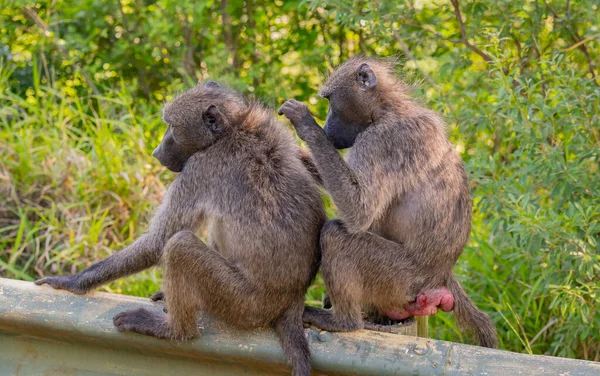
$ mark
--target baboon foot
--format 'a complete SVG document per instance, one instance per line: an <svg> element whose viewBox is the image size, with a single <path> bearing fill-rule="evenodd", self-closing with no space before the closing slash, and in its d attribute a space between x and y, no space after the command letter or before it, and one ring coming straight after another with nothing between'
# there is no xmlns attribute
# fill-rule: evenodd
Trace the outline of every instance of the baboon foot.
<svg viewBox="0 0 600 376"><path fill-rule="evenodd" d="M415 320L409 317L399 320L395 320L383 314L375 313L371 313L365 317L365 329L383 331L388 331L386 330L380 330L376 328L371 328L367 327L370 325L380 326L385 328L388 327L393 327L395 328L402 327Z"/></svg>
<svg viewBox="0 0 600 376"><path fill-rule="evenodd" d="M156 302L157 301L162 301L166 300L164 291L160 290L159 290L151 296L151 300Z"/></svg>
<svg viewBox="0 0 600 376"><path fill-rule="evenodd" d="M166 303L166 297L164 291L160 290L158 291L149 298L154 302L157 302ZM168 313L168 310L166 304L164 304L163 307L163 312Z"/></svg>
<svg viewBox="0 0 600 376"><path fill-rule="evenodd" d="M113 317L113 322L114 324L120 332L133 332L153 336L159 338L170 338L167 323L167 315L161 312L152 311L145 308L138 308L129 310L119 313Z"/></svg>
<svg viewBox="0 0 600 376"><path fill-rule="evenodd" d="M383 332L392 332L394 327L392 325L378 324L373 323L366 321L364 323L364 329L369 330Z"/></svg>
<svg viewBox="0 0 600 376"><path fill-rule="evenodd" d="M321 329L333 332L347 332L362 329L363 325L362 319L360 316L356 318L351 317L345 318L338 316L333 311L306 306L303 315L303 322L313 325Z"/></svg>

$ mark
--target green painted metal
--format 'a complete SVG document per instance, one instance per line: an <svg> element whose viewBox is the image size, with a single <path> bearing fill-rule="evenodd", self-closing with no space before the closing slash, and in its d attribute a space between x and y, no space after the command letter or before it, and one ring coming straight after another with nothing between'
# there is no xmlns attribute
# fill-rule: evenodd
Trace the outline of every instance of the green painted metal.
<svg viewBox="0 0 600 376"><path fill-rule="evenodd" d="M29 282L0 279L0 375L216 375L288 375L290 371L283 362L283 355L275 334L270 330L234 331L215 321L205 317L201 319L202 337L194 341L180 343L129 333L118 333L112 325L112 316L125 309L142 306L162 308L148 299L100 293L79 296L45 287L38 287ZM541 356L533 356L396 334L362 331L351 333L329 333L307 328L306 332L311 344L315 375L544 375L548 374L581 375L600 375L600 363Z"/></svg>

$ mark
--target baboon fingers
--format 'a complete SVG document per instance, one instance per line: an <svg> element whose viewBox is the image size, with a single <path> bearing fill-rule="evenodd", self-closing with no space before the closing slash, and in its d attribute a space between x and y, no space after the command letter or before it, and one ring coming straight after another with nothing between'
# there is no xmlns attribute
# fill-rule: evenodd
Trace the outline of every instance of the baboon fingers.
<svg viewBox="0 0 600 376"><path fill-rule="evenodd" d="M302 102L298 101L294 99L290 99L283 103L278 112L279 115L285 115L294 125L306 117L312 116L306 104Z"/></svg>
<svg viewBox="0 0 600 376"><path fill-rule="evenodd" d="M39 285L41 285L49 283L49 278L51 277L46 277L39 279L35 281L34 280L34 284Z"/></svg>
<svg viewBox="0 0 600 376"><path fill-rule="evenodd" d="M45 277L41 279L34 281L35 284L38 285L48 284L55 289L63 289L71 292L77 294L85 294L88 290L83 288L78 284L76 276L57 276L53 277Z"/></svg>

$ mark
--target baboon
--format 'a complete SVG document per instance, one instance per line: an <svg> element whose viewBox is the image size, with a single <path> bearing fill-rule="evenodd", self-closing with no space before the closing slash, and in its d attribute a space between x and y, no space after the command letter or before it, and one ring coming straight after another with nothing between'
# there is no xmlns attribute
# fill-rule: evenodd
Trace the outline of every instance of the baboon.
<svg viewBox="0 0 600 376"><path fill-rule="evenodd" d="M471 228L472 202L468 178L460 157L446 137L443 120L435 113L421 106L409 96L407 87L394 76L394 63L388 60L358 56L348 60L332 73L320 91L320 96L329 99L329 110L324 128L319 127L305 104L292 99L285 102L277 112L289 119L311 151L324 186L332 197L341 218L329 221L322 230L320 241L322 257L321 265L328 295L333 306L330 311L306 306L303 317L304 321L326 330L347 331L374 326L362 320L361 309L395 320L414 315L434 314L439 308L445 311L454 310L459 327L474 331L481 346L492 347L497 345L496 331L490 318L473 304L453 275L452 270L467 241ZM349 148L345 161L337 150Z"/></svg>
<svg viewBox="0 0 600 376"><path fill-rule="evenodd" d="M118 313L113 320L119 331L130 331L162 338L185 340L198 336L197 311L203 310L231 325L242 328L272 325L280 335L282 346L295 375L310 375L310 353L302 322L305 292L316 274L319 260L319 236L325 217L321 196L315 181L301 160L291 132L281 125L269 110L231 90L209 81L181 94L165 106L163 117L168 126L162 141L153 153L160 163L178 174L167 190L166 196L151 220L148 230L131 245L73 276L46 277L35 282L82 294L100 285L161 263L164 267L164 295L166 299L166 312L141 308ZM209 228L208 245L194 234L204 222ZM163 298L160 291L154 298Z"/></svg>

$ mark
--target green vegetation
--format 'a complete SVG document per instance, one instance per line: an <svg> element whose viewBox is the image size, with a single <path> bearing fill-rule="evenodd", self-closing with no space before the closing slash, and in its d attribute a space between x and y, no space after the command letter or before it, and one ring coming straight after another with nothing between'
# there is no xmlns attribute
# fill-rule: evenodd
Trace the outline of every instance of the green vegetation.
<svg viewBox="0 0 600 376"><path fill-rule="evenodd" d="M149 156L164 129L160 116L163 102L195 82L209 77L256 96L273 107L292 96L305 102L323 120L327 102L315 97L321 78L335 65L356 53L399 57L401 74L414 86L414 94L446 117L449 135L464 159L470 173L476 206L471 239L455 270L473 300L494 318L501 338L501 347L513 351L600 360L600 177L600 10L596 0L509 0L487 1L427 0L374 2L329 0L273 2L137 0L60 2L52 1L30 2L3 0L0 29L0 276L29 280L48 274L72 273L116 251L143 232L145 223L173 176ZM159 272L149 271L102 287L106 291L147 296L159 288ZM462 341L451 315L440 314L429 320L433 338ZM307 294L308 301L317 305L324 291L319 279Z"/></svg>

